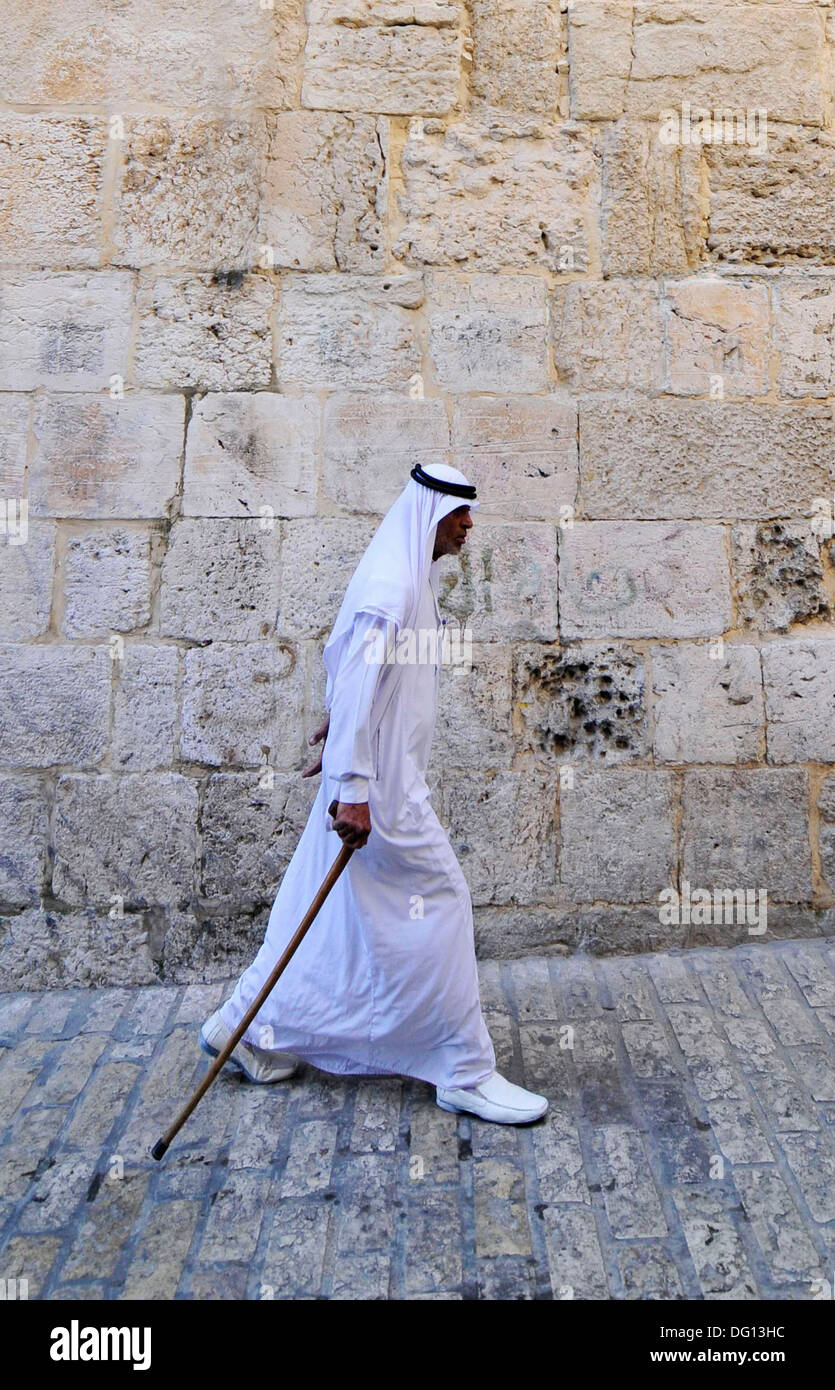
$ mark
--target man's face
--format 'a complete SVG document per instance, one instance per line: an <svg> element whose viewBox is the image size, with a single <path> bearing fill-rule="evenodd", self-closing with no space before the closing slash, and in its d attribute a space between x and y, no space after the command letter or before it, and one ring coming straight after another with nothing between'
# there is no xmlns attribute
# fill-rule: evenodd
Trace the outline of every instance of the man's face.
<svg viewBox="0 0 835 1390"><path fill-rule="evenodd" d="M437 525L433 555L433 561L445 555L458 554L465 543L468 530L472 528L473 522L468 504L463 504L446 515Z"/></svg>

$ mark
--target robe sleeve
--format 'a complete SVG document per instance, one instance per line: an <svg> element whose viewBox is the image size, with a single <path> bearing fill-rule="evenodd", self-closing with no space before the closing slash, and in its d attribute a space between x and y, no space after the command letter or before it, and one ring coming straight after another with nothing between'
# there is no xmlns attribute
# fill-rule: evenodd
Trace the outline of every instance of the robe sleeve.
<svg viewBox="0 0 835 1390"><path fill-rule="evenodd" d="M373 703L384 667L378 657L385 645L386 621L376 615L360 613L355 618L349 644L334 682L330 708L330 724L328 734L328 759L330 776L338 781L338 800L347 803L356 804L368 801L368 782L376 778L377 771L370 728Z"/></svg>

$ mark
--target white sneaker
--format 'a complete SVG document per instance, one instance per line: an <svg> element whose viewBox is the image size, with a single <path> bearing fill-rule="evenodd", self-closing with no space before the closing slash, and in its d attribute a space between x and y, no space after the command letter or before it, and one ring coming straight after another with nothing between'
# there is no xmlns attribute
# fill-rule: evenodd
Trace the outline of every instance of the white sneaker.
<svg viewBox="0 0 835 1390"><path fill-rule="evenodd" d="M545 1097L528 1091L504 1078L495 1069L490 1076L473 1087L448 1089L436 1087L437 1106L447 1111L472 1113L483 1119L504 1124L527 1124L539 1118L548 1110L548 1101Z"/></svg>
<svg viewBox="0 0 835 1390"><path fill-rule="evenodd" d="M257 1048L242 1040L234 1049L228 1061L243 1073L249 1081L263 1084L276 1082L291 1077L298 1068L298 1059L291 1054ZM199 1036L200 1047L212 1057L217 1057L232 1035L232 1030L228 1029L221 1019L220 1012L216 1011L202 1026Z"/></svg>

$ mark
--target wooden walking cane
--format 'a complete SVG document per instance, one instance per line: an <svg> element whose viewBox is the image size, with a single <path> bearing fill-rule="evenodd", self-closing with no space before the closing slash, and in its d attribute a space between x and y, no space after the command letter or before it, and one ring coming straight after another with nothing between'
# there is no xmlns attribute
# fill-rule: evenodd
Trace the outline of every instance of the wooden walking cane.
<svg viewBox="0 0 835 1390"><path fill-rule="evenodd" d="M215 1059L203 1080L170 1128L150 1150L154 1160L161 1160L175 1136L201 1100L258 1013L297 949L336 881L349 861L355 849L343 845L322 883L306 914L270 975L228 1042ZM329 808L329 815L335 815L338 804L334 800Z"/></svg>

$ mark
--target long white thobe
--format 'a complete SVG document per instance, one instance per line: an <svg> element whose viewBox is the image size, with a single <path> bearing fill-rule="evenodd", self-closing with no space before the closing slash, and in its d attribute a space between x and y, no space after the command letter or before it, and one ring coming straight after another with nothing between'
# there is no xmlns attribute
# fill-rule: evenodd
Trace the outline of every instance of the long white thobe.
<svg viewBox="0 0 835 1390"><path fill-rule="evenodd" d="M425 661L401 666L376 734L372 734L375 703L394 671L366 660L369 633L385 633L383 620L360 613L335 680L321 786L300 841L278 889L262 947L221 1012L227 1027L236 1027L298 925L341 846L326 814L331 799L368 801L372 828L367 844L355 852L278 983L247 1032L246 1040L259 1047L291 1052L327 1072L408 1074L443 1087L473 1086L495 1069L495 1052L481 1012L474 946L471 899L464 876L429 800L426 774L437 710L438 663ZM415 629L439 629L440 619L432 586L428 579L421 593Z"/></svg>

